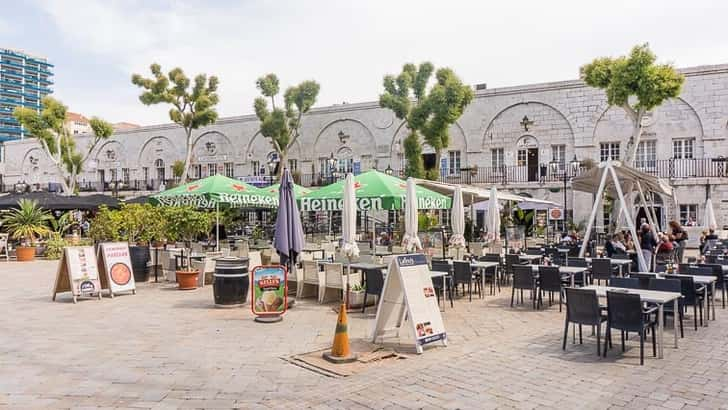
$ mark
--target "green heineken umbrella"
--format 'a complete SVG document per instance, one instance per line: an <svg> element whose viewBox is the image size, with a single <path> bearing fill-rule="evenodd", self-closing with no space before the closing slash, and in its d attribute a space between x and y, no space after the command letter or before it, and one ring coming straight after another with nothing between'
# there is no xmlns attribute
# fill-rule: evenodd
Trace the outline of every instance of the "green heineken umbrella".
<svg viewBox="0 0 728 410"><path fill-rule="evenodd" d="M404 199L406 195L406 182L400 179L375 170L370 170L355 177L354 186L357 205L358 210L398 210L404 208ZM299 199L301 211L334 211L342 209L344 181L339 182L323 187ZM450 198L417 185L416 192L419 209L451 209L451 198Z"/></svg>
<svg viewBox="0 0 728 410"><path fill-rule="evenodd" d="M315 191L312 189L306 188L297 184L293 184L293 190L296 198L300 198L308 195ZM278 183L273 185L261 188L260 189L265 192L276 197L277 200L278 198L280 187L280 183Z"/></svg>
<svg viewBox="0 0 728 410"><path fill-rule="evenodd" d="M150 203L169 206L192 206L198 208L214 209L221 206L256 208L277 208L278 199L273 197L262 190L238 180L219 175L215 175L195 181L161 192L150 197Z"/></svg>

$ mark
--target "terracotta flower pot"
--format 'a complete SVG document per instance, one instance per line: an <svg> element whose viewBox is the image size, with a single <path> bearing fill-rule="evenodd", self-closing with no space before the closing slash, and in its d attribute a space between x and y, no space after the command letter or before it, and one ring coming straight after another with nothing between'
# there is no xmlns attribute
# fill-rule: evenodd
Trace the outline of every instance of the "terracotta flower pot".
<svg viewBox="0 0 728 410"><path fill-rule="evenodd" d="M176 270L176 276L178 284L178 288L181 290L189 290L196 289L198 280L198 276L199 272L196 270L188 271L184 271Z"/></svg>
<svg viewBox="0 0 728 410"><path fill-rule="evenodd" d="M16 251L17 261L33 261L35 257L36 249L35 247L17 246Z"/></svg>

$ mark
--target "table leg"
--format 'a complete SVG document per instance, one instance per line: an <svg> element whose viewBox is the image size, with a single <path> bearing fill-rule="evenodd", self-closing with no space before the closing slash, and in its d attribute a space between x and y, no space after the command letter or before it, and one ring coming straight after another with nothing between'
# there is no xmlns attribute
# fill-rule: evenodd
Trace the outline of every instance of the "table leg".
<svg viewBox="0 0 728 410"><path fill-rule="evenodd" d="M678 299L673 300L673 312L674 312L673 316L674 338L674 346L677 350L678 346L678 336L679 322L678 318L679 306Z"/></svg>
<svg viewBox="0 0 728 410"><path fill-rule="evenodd" d="M479 268L479 269L481 276L481 294L484 299L485 297L485 269Z"/></svg>
<svg viewBox="0 0 728 410"><path fill-rule="evenodd" d="M443 311L444 311L446 307L448 291L447 286L447 276L445 275L442 276L443 284Z"/></svg>
<svg viewBox="0 0 728 410"><path fill-rule="evenodd" d="M659 329L658 336L658 358L663 359L663 344L664 322L664 309L663 304L658 304L658 325Z"/></svg>
<svg viewBox="0 0 728 410"><path fill-rule="evenodd" d="M571 287L574 288L575 286L575 274L572 273L570 277Z"/></svg>
<svg viewBox="0 0 728 410"><path fill-rule="evenodd" d="M712 282L712 306L713 320L717 319L716 318L715 310L716 294L716 281Z"/></svg>

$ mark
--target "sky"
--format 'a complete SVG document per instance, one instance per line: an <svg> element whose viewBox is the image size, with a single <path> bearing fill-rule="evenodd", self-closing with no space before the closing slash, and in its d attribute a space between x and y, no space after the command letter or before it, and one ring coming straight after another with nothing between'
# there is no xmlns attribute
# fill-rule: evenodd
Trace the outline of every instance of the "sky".
<svg viewBox="0 0 728 410"><path fill-rule="evenodd" d="M124 121L145 125L169 123L168 106L146 106L138 102L139 89L130 83L132 73L148 75L151 62L160 63L165 72L179 65L190 77L200 73L219 76L220 117L251 114L254 97L258 96L254 81L262 74L277 73L283 88L312 78L322 84L317 106L378 100L384 75L398 73L405 62L432 61L436 67L449 66L468 84L486 83L489 88L576 79L579 66L598 56L623 56L633 45L648 42L660 60L681 67L728 63L727 1L647 1L537 0L533 1L439 0L267 0L216 1L154 0L29 0L4 2L0 22L0 47L24 50L32 54L46 56L55 66L54 95L76 112L114 122Z"/></svg>

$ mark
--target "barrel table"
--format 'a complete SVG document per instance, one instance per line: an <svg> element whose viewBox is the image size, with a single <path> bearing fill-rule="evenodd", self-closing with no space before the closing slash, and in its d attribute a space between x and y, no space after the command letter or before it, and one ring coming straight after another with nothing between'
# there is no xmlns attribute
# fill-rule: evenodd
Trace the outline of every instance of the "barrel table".
<svg viewBox="0 0 728 410"><path fill-rule="evenodd" d="M216 259L213 287L215 305L219 307L236 307L244 305L247 299L249 287L249 274L248 269L249 259L244 257L240 258L236 257L222 257Z"/></svg>

